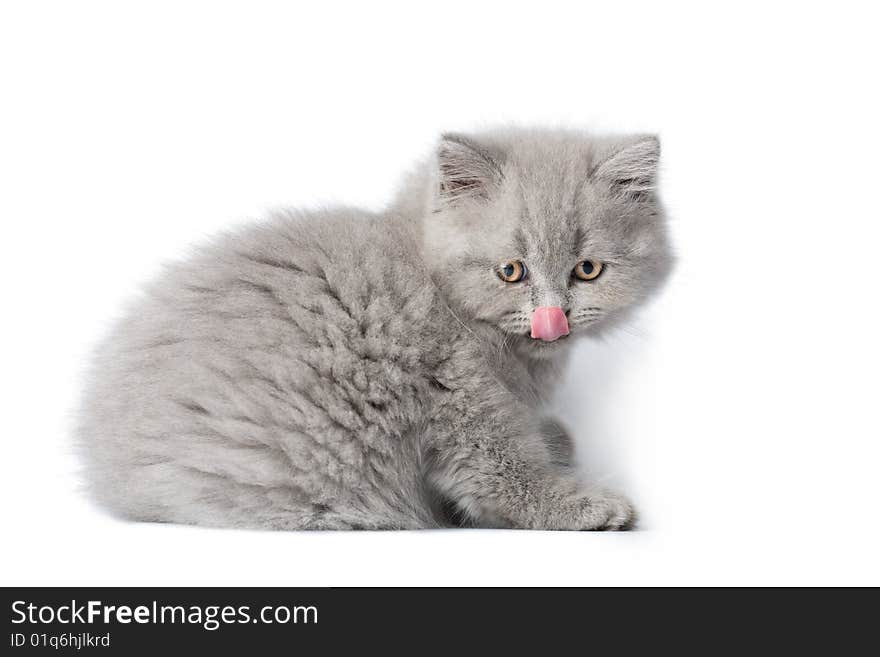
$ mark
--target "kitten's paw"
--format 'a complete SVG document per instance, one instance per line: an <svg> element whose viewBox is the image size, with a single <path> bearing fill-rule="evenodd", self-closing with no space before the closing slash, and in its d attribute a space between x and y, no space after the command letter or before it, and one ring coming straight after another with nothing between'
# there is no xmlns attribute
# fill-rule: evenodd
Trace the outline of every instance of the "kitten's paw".
<svg viewBox="0 0 880 657"><path fill-rule="evenodd" d="M581 524L577 529L583 530L616 531L632 529L636 525L637 518L634 506L625 496L609 491L597 489L591 491L580 499L581 517Z"/></svg>

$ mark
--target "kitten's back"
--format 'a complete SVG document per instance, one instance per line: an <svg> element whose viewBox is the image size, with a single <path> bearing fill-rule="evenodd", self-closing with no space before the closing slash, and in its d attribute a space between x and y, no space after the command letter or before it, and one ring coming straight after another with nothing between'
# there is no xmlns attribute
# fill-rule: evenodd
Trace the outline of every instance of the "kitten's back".
<svg viewBox="0 0 880 657"><path fill-rule="evenodd" d="M97 352L78 433L92 492L98 501L120 514L140 519L218 525L273 526L292 528L366 526L429 526L433 521L419 471L418 443L406 421L423 402L424 372L443 356L444 341L437 334L438 300L421 267L409 228L401 220L347 209L285 216L219 238L183 262L172 265L136 302Z"/></svg>

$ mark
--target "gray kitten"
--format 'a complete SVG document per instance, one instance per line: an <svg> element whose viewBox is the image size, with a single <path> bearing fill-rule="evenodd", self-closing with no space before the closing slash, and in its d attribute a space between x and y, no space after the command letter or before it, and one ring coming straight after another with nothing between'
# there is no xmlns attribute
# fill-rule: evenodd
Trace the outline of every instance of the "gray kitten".
<svg viewBox="0 0 880 657"><path fill-rule="evenodd" d="M516 130L442 137L434 157L410 176L394 204L378 215L350 208L280 217L216 239L150 285L98 351L83 405L78 437L93 497L119 515L140 520L273 529L413 529L453 525L564 530L623 529L634 523L633 506L622 496L578 482L571 468L572 440L541 412L574 339L604 331L660 286L672 266L664 215L655 191L660 144L655 137L597 138L570 132Z"/></svg>

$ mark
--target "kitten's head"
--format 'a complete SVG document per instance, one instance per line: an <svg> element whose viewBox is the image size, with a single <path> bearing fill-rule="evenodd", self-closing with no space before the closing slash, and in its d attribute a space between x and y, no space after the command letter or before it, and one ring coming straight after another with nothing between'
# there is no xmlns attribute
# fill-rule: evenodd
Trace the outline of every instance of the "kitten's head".
<svg viewBox="0 0 880 657"><path fill-rule="evenodd" d="M672 260L665 227L665 217L656 192L659 145L656 136L594 138L576 132L514 131L472 136L449 134L442 137L433 161L423 246L429 266L459 311L504 331L517 348L534 357L548 357L573 337L593 333L613 324L660 286L670 271Z"/></svg>

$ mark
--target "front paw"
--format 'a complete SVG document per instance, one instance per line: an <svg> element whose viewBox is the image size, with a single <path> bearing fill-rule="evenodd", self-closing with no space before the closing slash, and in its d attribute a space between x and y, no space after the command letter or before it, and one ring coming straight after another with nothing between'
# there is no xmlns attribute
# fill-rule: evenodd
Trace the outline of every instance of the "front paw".
<svg viewBox="0 0 880 657"><path fill-rule="evenodd" d="M578 526L573 529L583 530L612 531L629 530L635 526L637 519L635 510L631 502L624 496L613 492L600 489L595 489L583 494L578 501L579 515Z"/></svg>

